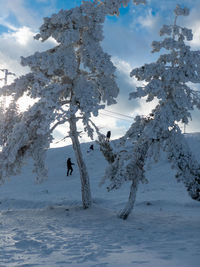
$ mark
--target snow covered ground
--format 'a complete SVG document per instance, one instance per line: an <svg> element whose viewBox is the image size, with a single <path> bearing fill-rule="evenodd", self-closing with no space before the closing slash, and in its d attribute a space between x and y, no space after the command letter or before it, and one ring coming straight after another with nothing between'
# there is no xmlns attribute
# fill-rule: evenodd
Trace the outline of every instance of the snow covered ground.
<svg viewBox="0 0 200 267"><path fill-rule="evenodd" d="M146 173L150 183L140 186L134 211L126 221L117 218L116 214L123 206L128 198L129 186L125 186L120 190L108 193L105 185L101 187L97 186L103 174L106 163L95 143L95 150L91 153L86 153L90 144L81 144L90 175L93 200L93 207L88 210L83 210L81 205L80 182L77 165L75 165L73 176L66 177L65 161L67 157L71 157L73 162L75 161L71 146L61 148L51 149L48 152L47 164L49 169L49 179L40 185L35 185L34 176L31 171L31 161L24 165L22 174L7 181L0 189L0 267L22 266L27 267L38 266L73 267L77 266L90 267L127 267L131 266L160 267L200 267L200 203L190 199L183 185L176 182L171 169L164 156ZM200 161L200 134L188 134L187 139Z"/></svg>

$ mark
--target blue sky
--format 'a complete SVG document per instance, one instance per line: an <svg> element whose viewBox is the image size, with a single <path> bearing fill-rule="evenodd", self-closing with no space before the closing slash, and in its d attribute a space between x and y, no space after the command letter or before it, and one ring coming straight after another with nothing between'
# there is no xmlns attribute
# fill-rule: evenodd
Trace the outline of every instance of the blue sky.
<svg viewBox="0 0 200 267"><path fill-rule="evenodd" d="M140 66L146 63L152 62L157 58L156 54L151 54L151 42L154 40L159 40L159 30L163 24L168 24L173 22L173 10L177 4L184 5L190 8L190 15L180 20L180 23L192 29L194 34L194 40L190 43L193 49L200 49L200 17L199 13L200 7L200 0L181 0L177 1L171 0L147 0L147 5L134 6L131 2L127 8L121 8L119 17L108 17L104 27L104 34L105 38L102 44L105 51L109 53L112 57L113 62L117 68L117 79L120 89L120 93L117 105L106 108L111 112L106 115L101 115L97 121L103 132L107 131L108 124L113 131L113 137L117 137L123 134L131 123L130 118L113 113L114 112L134 117L137 114L147 114L152 109L152 104L146 105L145 101L128 101L128 94L133 91L136 85L135 81L128 76L132 68ZM81 0L0 0L0 68L7 68L18 76L27 72L29 70L20 65L20 56L27 56L32 54L37 51L45 50L53 46L53 42L49 41L42 43L33 39L43 21L43 17L48 17L62 9L69 9L81 4ZM189 132L200 131L199 111L193 113L193 121L185 129ZM63 133L67 130L62 126L56 136L62 137Z"/></svg>

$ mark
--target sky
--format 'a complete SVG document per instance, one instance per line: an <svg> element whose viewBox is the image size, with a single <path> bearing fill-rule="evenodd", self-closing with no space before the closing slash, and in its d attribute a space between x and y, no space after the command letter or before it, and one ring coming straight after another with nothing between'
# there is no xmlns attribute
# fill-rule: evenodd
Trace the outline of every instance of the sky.
<svg viewBox="0 0 200 267"><path fill-rule="evenodd" d="M198 0L161 0L147 0L147 6L142 5L136 6L131 3L125 8L121 8L119 17L107 17L104 28L104 40L102 44L105 51L110 54L113 62L117 68L116 72L117 80L120 89L120 93L116 105L106 107L95 120L102 133L106 133L108 130L112 130L112 138L116 138L122 136L133 122L133 118L137 115L147 115L155 105L157 103L146 103L144 99L140 100L128 100L130 92L134 91L137 85L137 81L129 77L129 73L133 68L142 66L143 64L153 62L157 59L158 55L151 53L151 43L155 40L159 40L159 30L163 24L169 24L173 23L173 11L177 4L190 8L190 16L178 19L179 24L183 25L193 30L194 38L190 45L195 50L200 49L200 1ZM29 68L20 66L20 56L27 56L32 54L37 51L43 51L55 45L51 40L42 43L33 39L43 21L43 17L48 17L62 9L69 9L81 4L81 0L0 0L0 69L5 68L19 76L28 72ZM192 120L186 127L186 132L200 132L200 111L194 110L192 113ZM62 146L69 142L68 138L63 142L59 142L67 133L66 125L62 125L55 133L55 138L53 146ZM88 140L86 134L83 133L81 139L83 142ZM22 106L27 106L28 99L24 99L21 103ZM12 82L14 76L10 76L8 82ZM3 72L0 72L0 78L3 78Z"/></svg>

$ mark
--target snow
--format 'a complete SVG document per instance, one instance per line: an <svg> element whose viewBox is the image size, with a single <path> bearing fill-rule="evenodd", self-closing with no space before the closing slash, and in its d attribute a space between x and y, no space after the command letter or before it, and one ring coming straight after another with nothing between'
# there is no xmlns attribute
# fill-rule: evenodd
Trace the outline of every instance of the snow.
<svg viewBox="0 0 200 267"><path fill-rule="evenodd" d="M21 175L12 178L0 187L0 267L6 267L25 266L29 267L38 266L103 267L139 266L150 267L160 266L165 267L196 267L200 266L200 203L191 199L188 195L183 184L177 183L164 154L160 159L151 169L147 169L148 184L140 184L136 200L136 205L132 213L126 221L119 219L116 215L125 204L128 198L129 184L124 185L119 191L106 192L106 184L99 188L99 183L104 173L106 163L96 143L94 145L95 151L87 153L90 143L85 143L81 145L90 176L91 189L93 198L93 205L91 209L83 210L81 201L80 182L77 163L74 167L73 176L66 177L66 158L71 157L74 163L75 159L71 146L60 148L53 148L48 150L47 162L49 173L48 180L41 184L35 184L34 175L31 171L32 162L28 161L24 166ZM197 157L200 161L200 133L186 135L186 139Z"/></svg>

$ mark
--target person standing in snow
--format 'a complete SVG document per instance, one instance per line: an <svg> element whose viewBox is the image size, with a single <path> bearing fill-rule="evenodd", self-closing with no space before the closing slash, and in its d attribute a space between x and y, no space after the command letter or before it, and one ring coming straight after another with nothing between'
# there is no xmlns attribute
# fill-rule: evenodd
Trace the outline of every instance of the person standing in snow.
<svg viewBox="0 0 200 267"><path fill-rule="evenodd" d="M71 158L68 158L67 161L67 175L68 177L70 173L71 176L73 171L72 165L73 165L75 164L71 162Z"/></svg>
<svg viewBox="0 0 200 267"><path fill-rule="evenodd" d="M108 131L106 137L106 141L109 142L111 135L111 131Z"/></svg>
<svg viewBox="0 0 200 267"><path fill-rule="evenodd" d="M90 150L94 150L94 146L93 143L90 147Z"/></svg>
<svg viewBox="0 0 200 267"><path fill-rule="evenodd" d="M94 144L90 145L89 150L86 152L89 153L94 150L94 145L92 145Z"/></svg>

